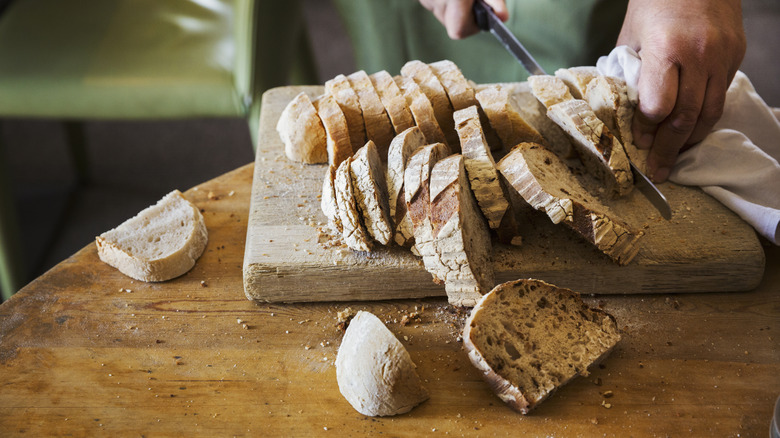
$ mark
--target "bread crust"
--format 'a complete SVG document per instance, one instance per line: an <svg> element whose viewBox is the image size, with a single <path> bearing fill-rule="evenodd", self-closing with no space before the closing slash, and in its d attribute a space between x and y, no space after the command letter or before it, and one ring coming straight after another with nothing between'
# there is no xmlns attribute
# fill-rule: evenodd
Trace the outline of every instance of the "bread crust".
<svg viewBox="0 0 780 438"><path fill-rule="evenodd" d="M96 245L99 258L104 262L114 267L127 276L144 282L157 282L169 280L185 274L192 268L205 249L208 239L208 234L204 219L198 208L186 199L178 190L174 190L153 206L147 208L115 229L110 230L96 237ZM143 226L143 218L156 213L167 206L171 206L189 218L190 222L186 224L189 228L185 238L177 247L171 249L162 257L150 259L134 255L132 249L117 241L120 235L129 232L148 242L152 246L159 236ZM171 232L173 227L179 224L173 224L164 232Z"/></svg>

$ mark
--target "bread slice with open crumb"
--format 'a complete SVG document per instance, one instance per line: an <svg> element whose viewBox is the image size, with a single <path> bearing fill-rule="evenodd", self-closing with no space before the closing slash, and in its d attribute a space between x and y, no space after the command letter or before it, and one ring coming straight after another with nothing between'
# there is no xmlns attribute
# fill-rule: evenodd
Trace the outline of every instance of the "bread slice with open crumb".
<svg viewBox="0 0 780 438"><path fill-rule="evenodd" d="M575 292L537 280L527 279L500 284L480 299L464 323L463 344L470 360L499 398L520 413L527 414L558 389L579 375L587 377L589 367L598 363L610 353L620 340L621 336L615 318L602 310L589 308Z"/></svg>
<svg viewBox="0 0 780 438"><path fill-rule="evenodd" d="M96 237L96 244L99 258L124 274L141 281L152 282L165 281L182 275L191 269L206 247L208 235L204 219L198 208L185 198L178 190L174 190L155 204L143 210L117 227Z"/></svg>

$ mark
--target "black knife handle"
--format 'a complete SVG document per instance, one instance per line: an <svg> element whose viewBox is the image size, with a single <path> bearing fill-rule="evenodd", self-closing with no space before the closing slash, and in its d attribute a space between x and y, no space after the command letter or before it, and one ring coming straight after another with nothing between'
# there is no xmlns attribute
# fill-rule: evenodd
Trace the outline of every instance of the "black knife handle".
<svg viewBox="0 0 780 438"><path fill-rule="evenodd" d="M488 15L493 9L482 0L475 0L472 8L477 26L483 31L489 31L489 24Z"/></svg>

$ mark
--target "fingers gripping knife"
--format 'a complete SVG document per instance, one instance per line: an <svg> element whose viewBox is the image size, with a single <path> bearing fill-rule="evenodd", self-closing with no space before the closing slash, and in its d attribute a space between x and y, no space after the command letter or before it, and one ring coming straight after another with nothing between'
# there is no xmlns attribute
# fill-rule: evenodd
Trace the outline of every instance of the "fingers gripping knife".
<svg viewBox="0 0 780 438"><path fill-rule="evenodd" d="M533 75L546 75L545 71L536 61L533 57L501 21L483 0L475 0L473 10L477 25L482 30L491 32L507 50ZM671 208L666 198L644 173L643 173L631 162L630 164L636 187L646 197L665 219L669 220L671 216Z"/></svg>

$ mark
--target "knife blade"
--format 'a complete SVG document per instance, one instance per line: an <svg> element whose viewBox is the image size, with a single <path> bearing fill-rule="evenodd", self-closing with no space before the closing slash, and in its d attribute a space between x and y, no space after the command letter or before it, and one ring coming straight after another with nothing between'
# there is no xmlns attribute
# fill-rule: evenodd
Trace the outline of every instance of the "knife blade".
<svg viewBox="0 0 780 438"><path fill-rule="evenodd" d="M491 7L482 0L474 0L473 11L477 26L482 30L491 32L507 50L533 75L547 75L544 70L527 50L495 14ZM629 160L630 165L636 188L644 195L666 220L671 219L671 208L668 201L654 183Z"/></svg>

